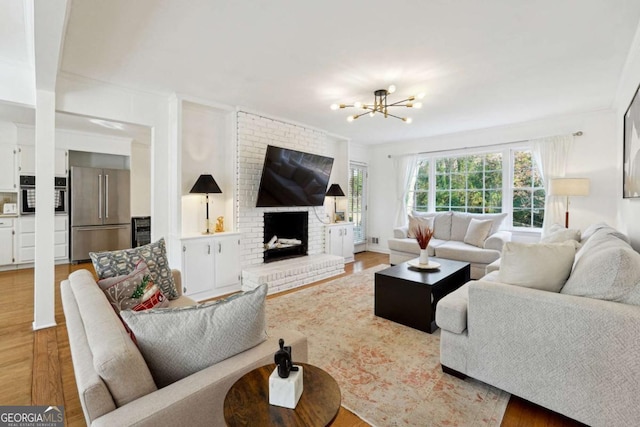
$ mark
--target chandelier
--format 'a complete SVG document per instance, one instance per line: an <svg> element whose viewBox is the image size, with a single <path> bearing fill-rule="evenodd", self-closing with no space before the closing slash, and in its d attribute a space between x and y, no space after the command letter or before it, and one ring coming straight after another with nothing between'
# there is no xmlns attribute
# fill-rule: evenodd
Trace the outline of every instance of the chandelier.
<svg viewBox="0 0 640 427"><path fill-rule="evenodd" d="M417 108L422 108L422 102L412 102L418 99L422 99L425 94L420 94L416 96L411 96L405 99L392 103L388 103L387 96L395 92L396 88L393 84L387 89L381 89L374 91L374 102L370 104L359 102L352 104L332 104L330 108L333 110L341 109L349 107L366 110L359 114L354 114L347 117L347 121L351 122L368 113L372 118L377 113L382 114L385 118L392 117L399 119L406 123L411 123L412 119L408 117L402 117L390 113L389 108L394 107Z"/></svg>

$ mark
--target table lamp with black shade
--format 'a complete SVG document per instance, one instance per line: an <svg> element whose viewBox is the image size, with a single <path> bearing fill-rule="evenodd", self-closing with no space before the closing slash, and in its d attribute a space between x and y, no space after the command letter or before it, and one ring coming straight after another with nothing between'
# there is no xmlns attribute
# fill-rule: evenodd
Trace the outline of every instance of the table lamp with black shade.
<svg viewBox="0 0 640 427"><path fill-rule="evenodd" d="M337 209L337 203L336 201L337 197L344 197L345 195L341 188L338 184L331 184L326 194L326 196L333 197L334 199L334 219L333 223L335 220Z"/></svg>
<svg viewBox="0 0 640 427"><path fill-rule="evenodd" d="M209 227L209 194L222 193L220 188L214 179L211 174L201 174L197 180L190 191L190 193L195 194L206 194L206 231L202 234L212 234Z"/></svg>

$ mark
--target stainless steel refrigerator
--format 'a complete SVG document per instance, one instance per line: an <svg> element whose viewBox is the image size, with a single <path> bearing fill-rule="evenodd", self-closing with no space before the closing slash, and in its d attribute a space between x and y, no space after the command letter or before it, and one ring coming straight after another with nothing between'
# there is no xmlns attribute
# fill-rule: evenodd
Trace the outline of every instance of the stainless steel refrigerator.
<svg viewBox="0 0 640 427"><path fill-rule="evenodd" d="M130 174L128 170L107 169L80 167L70 167L70 231L71 235L70 260L74 262L89 259L89 252L108 251L129 248L131 235L130 226Z"/></svg>

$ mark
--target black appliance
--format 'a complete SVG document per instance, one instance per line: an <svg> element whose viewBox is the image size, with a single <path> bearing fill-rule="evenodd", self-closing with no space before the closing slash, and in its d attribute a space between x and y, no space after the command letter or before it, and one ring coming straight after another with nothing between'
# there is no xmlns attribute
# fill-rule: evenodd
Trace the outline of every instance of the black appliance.
<svg viewBox="0 0 640 427"><path fill-rule="evenodd" d="M132 217L131 229L132 233L131 238L131 247L134 248L145 245L151 243L151 216L140 216L138 217Z"/></svg>
<svg viewBox="0 0 640 427"><path fill-rule="evenodd" d="M36 198L35 194L36 190L36 177L32 175L22 175L19 180L20 182L20 215L31 215L36 213ZM67 177L54 177L54 210L56 214L66 214L67 212L68 199L67 190Z"/></svg>
<svg viewBox="0 0 640 427"><path fill-rule="evenodd" d="M261 207L323 206L325 195L334 159L332 158L269 145L266 152L264 165L259 188L256 206Z"/></svg>

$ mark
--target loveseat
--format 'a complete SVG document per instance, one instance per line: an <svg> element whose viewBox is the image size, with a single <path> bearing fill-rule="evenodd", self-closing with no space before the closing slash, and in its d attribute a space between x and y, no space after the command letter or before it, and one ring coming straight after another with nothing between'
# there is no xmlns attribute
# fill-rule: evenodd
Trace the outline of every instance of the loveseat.
<svg viewBox="0 0 640 427"><path fill-rule="evenodd" d="M80 400L87 425L96 426L170 426L183 425L224 426L223 404L226 393L236 380L252 369L273 362L274 353L279 348L277 339L282 338L293 348L292 353L296 362L307 362L307 339L296 331L273 331L266 340L255 346L161 388L156 386L149 367L138 348L126 331L122 322L94 280L93 275L88 270L80 270L71 274L68 279L61 283L61 293L75 376ZM195 301L180 295L169 302L169 307L183 307L194 305ZM177 293L181 289L179 272L173 271ZM175 328L184 328L183 324L175 324Z"/></svg>
<svg viewBox="0 0 640 427"><path fill-rule="evenodd" d="M484 275L486 266L500 258L500 254L504 243L511 240L511 232L500 230L502 223L507 214L474 214L455 212L422 213L414 212L409 219L415 218L419 220L425 219L433 222L433 228L434 234L427 248L429 255L454 260L469 262L471 266L471 279L478 279ZM395 265L416 258L420 253L420 248L415 238L410 237L410 224L394 229L394 237L388 240L390 255L390 264ZM478 245L465 243L469 227L472 219L483 221L491 221L491 226L486 236L482 236Z"/></svg>
<svg viewBox="0 0 640 427"><path fill-rule="evenodd" d="M574 241L547 245L506 244L498 271L496 262L482 280L469 282L439 301L436 311L436 321L441 330L440 355L443 371L462 377L469 376L591 426L631 426L640 423L640 274L640 255L631 248L624 235L610 227L601 224L584 231L580 242ZM556 260L565 256L554 253L545 255L547 249L567 253L572 244L574 249L562 273L558 273ZM507 254L522 254L538 252L538 256L508 259ZM544 279L549 270L554 271L553 277Z"/></svg>

